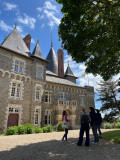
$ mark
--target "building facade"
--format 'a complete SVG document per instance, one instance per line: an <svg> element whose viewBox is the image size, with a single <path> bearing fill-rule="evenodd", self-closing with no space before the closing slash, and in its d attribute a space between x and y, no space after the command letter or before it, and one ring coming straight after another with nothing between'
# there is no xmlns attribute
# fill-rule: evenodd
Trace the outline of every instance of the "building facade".
<svg viewBox="0 0 120 160"><path fill-rule="evenodd" d="M81 87L76 84L77 77L75 77L69 66L69 64L64 75L64 65L63 52L60 48L57 53L58 57L55 53L52 44L46 60L43 57L38 41L32 53L30 53L30 48L31 36L27 35L23 40L15 27L11 33L6 37L0 46L0 125L4 126L5 129L10 126L15 126L28 123L32 123L35 126L56 125L62 118L62 112L65 108L69 111L71 120L70 123L70 128L79 128L79 120L81 109L86 108L89 112L88 108L91 106L94 106L94 88L89 86Z"/></svg>

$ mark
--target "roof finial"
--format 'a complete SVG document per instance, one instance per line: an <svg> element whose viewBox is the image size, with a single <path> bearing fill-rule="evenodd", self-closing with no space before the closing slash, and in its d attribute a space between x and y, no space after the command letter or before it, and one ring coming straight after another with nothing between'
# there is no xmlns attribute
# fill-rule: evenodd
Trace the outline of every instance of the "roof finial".
<svg viewBox="0 0 120 160"><path fill-rule="evenodd" d="M53 47L52 36L52 30L51 33L51 49Z"/></svg>
<svg viewBox="0 0 120 160"><path fill-rule="evenodd" d="M39 44L39 40L37 40L38 45Z"/></svg>
<svg viewBox="0 0 120 160"><path fill-rule="evenodd" d="M17 27L17 23L15 23L14 29L18 28Z"/></svg>

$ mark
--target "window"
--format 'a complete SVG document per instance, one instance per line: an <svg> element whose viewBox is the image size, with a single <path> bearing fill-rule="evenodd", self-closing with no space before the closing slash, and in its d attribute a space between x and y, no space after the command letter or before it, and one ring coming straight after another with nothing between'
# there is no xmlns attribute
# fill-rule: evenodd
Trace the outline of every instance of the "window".
<svg viewBox="0 0 120 160"><path fill-rule="evenodd" d="M83 96L80 96L80 105L84 105L84 100Z"/></svg>
<svg viewBox="0 0 120 160"><path fill-rule="evenodd" d="M12 85L11 93L11 97L18 98L22 97L21 96L21 84L16 82L13 82Z"/></svg>
<svg viewBox="0 0 120 160"><path fill-rule="evenodd" d="M35 124L38 125L38 114L36 114L35 117Z"/></svg>
<svg viewBox="0 0 120 160"><path fill-rule="evenodd" d="M9 108L9 112L13 112L13 108Z"/></svg>
<svg viewBox="0 0 120 160"><path fill-rule="evenodd" d="M15 62L14 71L21 74L23 73L24 64L25 63L18 60L15 60Z"/></svg>
<svg viewBox="0 0 120 160"><path fill-rule="evenodd" d="M66 93L58 93L58 99L61 99L68 100L68 94Z"/></svg>
<svg viewBox="0 0 120 160"><path fill-rule="evenodd" d="M40 100L40 87L36 87L36 92L35 90L36 96L36 100Z"/></svg>
<svg viewBox="0 0 120 160"><path fill-rule="evenodd" d="M34 118L34 122L35 126L40 126L40 107L36 107L38 108L35 108Z"/></svg>
<svg viewBox="0 0 120 160"><path fill-rule="evenodd" d="M19 109L17 108L15 108L15 112L19 112Z"/></svg>
<svg viewBox="0 0 120 160"><path fill-rule="evenodd" d="M51 103L51 92L47 91L45 93L45 103Z"/></svg>
<svg viewBox="0 0 120 160"><path fill-rule="evenodd" d="M38 78L42 78L42 67L37 67L36 74L37 79Z"/></svg>
<svg viewBox="0 0 120 160"><path fill-rule="evenodd" d="M45 113L45 125L50 125L51 123L51 111L46 110Z"/></svg>

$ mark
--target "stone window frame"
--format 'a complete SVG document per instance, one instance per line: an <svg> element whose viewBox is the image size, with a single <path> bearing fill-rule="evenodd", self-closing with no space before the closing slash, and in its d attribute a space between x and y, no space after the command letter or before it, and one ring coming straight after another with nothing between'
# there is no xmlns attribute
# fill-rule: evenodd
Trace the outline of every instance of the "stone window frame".
<svg viewBox="0 0 120 160"><path fill-rule="evenodd" d="M43 79L43 66L39 64L36 63L36 78ZM38 73L41 73L41 77L38 76ZM41 70L41 71L37 69L40 68Z"/></svg>
<svg viewBox="0 0 120 160"><path fill-rule="evenodd" d="M52 111L51 109L46 109L44 112L44 118L45 122L46 122L46 116L47 118L47 124L45 123L46 126L47 125L51 125L51 117L52 113L51 115ZM46 113L45 114L45 112L46 112Z"/></svg>
<svg viewBox="0 0 120 160"><path fill-rule="evenodd" d="M13 62L12 71L19 74L25 74L26 70L26 61L25 60L21 58L15 57L13 60ZM23 67L22 73L18 72L15 71L15 62L17 61L22 62L24 64ZM19 72L19 69L18 70Z"/></svg>
<svg viewBox="0 0 120 160"><path fill-rule="evenodd" d="M23 89L24 86L23 81L11 79L13 80L10 82L9 96L10 99L16 99L23 100L23 91L24 87ZM20 84L20 95L18 98L16 95L17 95L17 91L18 87L15 86L13 87L13 83L17 84L16 85ZM12 88L16 88L15 89L15 96L12 96L11 97L12 92Z"/></svg>
<svg viewBox="0 0 120 160"><path fill-rule="evenodd" d="M84 106L84 97L86 96L82 95L81 95L80 94L79 99L80 106ZM81 101L80 103L80 99L81 97Z"/></svg>
<svg viewBox="0 0 120 160"><path fill-rule="evenodd" d="M45 91L45 103L51 103L52 99L51 101L52 97L52 91L46 90ZM46 99L46 95L47 97L47 102Z"/></svg>
<svg viewBox="0 0 120 160"><path fill-rule="evenodd" d="M42 90L42 86L40 84L36 84L35 88L35 101L40 101L41 103L41 98ZM39 99L36 98L37 94L36 93L39 92ZM37 88L41 89L38 91Z"/></svg>
<svg viewBox="0 0 120 160"><path fill-rule="evenodd" d="M61 100L68 100L66 99L65 98L65 93L68 97L68 93L64 92L58 92L58 99ZM63 98L59 98L59 94L63 94Z"/></svg>
<svg viewBox="0 0 120 160"><path fill-rule="evenodd" d="M34 115L34 126L41 126L41 106L35 106ZM36 116L38 119L37 118L38 123L36 123Z"/></svg>

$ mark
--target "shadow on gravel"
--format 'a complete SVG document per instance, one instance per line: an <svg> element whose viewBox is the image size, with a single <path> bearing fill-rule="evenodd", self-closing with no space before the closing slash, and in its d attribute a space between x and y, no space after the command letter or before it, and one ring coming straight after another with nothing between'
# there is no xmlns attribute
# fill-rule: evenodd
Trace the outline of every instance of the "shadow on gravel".
<svg viewBox="0 0 120 160"><path fill-rule="evenodd" d="M119 154L120 149L120 145L114 144L112 144L106 141L102 140L100 140L99 144L92 144L88 147L85 147L83 141L83 146L80 147L76 146L76 144L78 140L78 138L76 139L71 138L67 140L69 141L67 142L64 141L64 142L56 140L47 141L43 142L35 143L27 145L21 146L17 146L9 151L6 151L0 152L0 160L105 160L120 160L120 152Z"/></svg>

